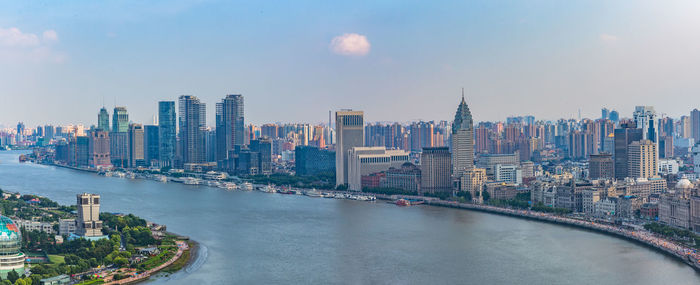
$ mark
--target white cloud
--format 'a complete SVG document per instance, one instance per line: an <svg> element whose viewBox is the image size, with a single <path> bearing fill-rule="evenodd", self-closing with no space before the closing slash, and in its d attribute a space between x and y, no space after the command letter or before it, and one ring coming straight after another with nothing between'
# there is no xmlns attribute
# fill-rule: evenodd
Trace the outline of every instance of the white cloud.
<svg viewBox="0 0 700 285"><path fill-rule="evenodd" d="M49 42L57 41L58 40L58 36L56 32L53 30L47 30L43 32L43 40Z"/></svg>
<svg viewBox="0 0 700 285"><path fill-rule="evenodd" d="M600 34L599 38L604 42L615 42L619 39L618 38L617 36L603 33L604 34Z"/></svg>
<svg viewBox="0 0 700 285"><path fill-rule="evenodd" d="M333 38L330 44L330 48L332 52L340 55L351 56L363 56L368 54L371 46L366 36L354 33L347 33Z"/></svg>
<svg viewBox="0 0 700 285"><path fill-rule="evenodd" d="M12 47L16 47L37 46L39 43L39 38L34 34L21 32L18 28L13 27L8 29L0 28L0 46Z"/></svg>
<svg viewBox="0 0 700 285"><path fill-rule="evenodd" d="M5 28L0 28L0 61L7 62L50 62L59 63L65 61L65 55L55 51L51 48L52 44L58 41L58 35L56 31L52 30L46 30L40 36L33 33L26 33L15 27Z"/></svg>

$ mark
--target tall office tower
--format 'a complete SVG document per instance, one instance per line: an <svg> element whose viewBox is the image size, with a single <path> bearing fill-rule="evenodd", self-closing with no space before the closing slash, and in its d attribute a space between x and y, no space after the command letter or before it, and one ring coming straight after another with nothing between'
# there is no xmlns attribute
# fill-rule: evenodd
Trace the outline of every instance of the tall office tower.
<svg viewBox="0 0 700 285"><path fill-rule="evenodd" d="M145 125L144 128L144 159L147 166L156 165L159 158L159 126L155 125Z"/></svg>
<svg viewBox="0 0 700 285"><path fill-rule="evenodd" d="M473 123L472 116L468 106L465 101L463 91L462 89L462 99L456 113L452 126L452 175L454 180L458 180L463 174L465 170L473 169L474 165L474 146Z"/></svg>
<svg viewBox="0 0 700 285"><path fill-rule="evenodd" d="M612 155L607 153L593 155L595 154L590 155L589 166L589 178L592 179L610 178L614 178L614 161Z"/></svg>
<svg viewBox="0 0 700 285"><path fill-rule="evenodd" d="M674 137L672 136L662 136L659 140L658 150L658 154L660 158L672 158L674 155L674 148L673 143Z"/></svg>
<svg viewBox="0 0 700 285"><path fill-rule="evenodd" d="M681 137L684 138L689 138L693 137L692 130L691 117L689 116L681 116L680 121L680 128L679 132Z"/></svg>
<svg viewBox="0 0 700 285"><path fill-rule="evenodd" d="M176 127L176 120L175 101L160 101L158 104L158 140L159 146L158 159L161 167L172 166L175 159L177 146Z"/></svg>
<svg viewBox="0 0 700 285"><path fill-rule="evenodd" d="M88 163L90 167L97 168L106 168L111 166L110 145L110 141L109 132L101 130L94 130L89 132L88 141Z"/></svg>
<svg viewBox="0 0 700 285"><path fill-rule="evenodd" d="M619 121L619 113L617 111L613 110L611 112L610 110L609 116L608 118L612 121L616 123Z"/></svg>
<svg viewBox="0 0 700 285"><path fill-rule="evenodd" d="M633 141L628 147L628 176L635 178L650 178L658 175L658 157L656 144L649 140Z"/></svg>
<svg viewBox="0 0 700 285"><path fill-rule="evenodd" d="M98 115L98 125L97 129L103 131L110 131L109 122L109 114L106 108L102 107L99 112Z"/></svg>
<svg viewBox="0 0 700 285"><path fill-rule="evenodd" d="M35 134L35 136L40 137L44 136L43 135L43 127L39 126L37 126Z"/></svg>
<svg viewBox="0 0 700 285"><path fill-rule="evenodd" d="M76 231L79 236L86 237L91 237L102 236L102 221L99 220L100 196L101 195L84 193L77 195L77 212Z"/></svg>
<svg viewBox="0 0 700 285"><path fill-rule="evenodd" d="M124 133L128 132L129 124L129 120L127 111L125 107L115 107L114 110L113 114L112 127L112 132L120 132Z"/></svg>
<svg viewBox="0 0 700 285"><path fill-rule="evenodd" d="M179 133L181 157L182 163L201 163L205 161L205 142L206 120L206 108L204 103L201 103L197 97L190 95L183 95L179 97Z"/></svg>
<svg viewBox="0 0 700 285"><path fill-rule="evenodd" d="M614 143L615 179L623 179L629 176L628 173L628 147L632 142L642 140L642 130L640 129L634 128L634 125L621 125L620 128L614 130Z"/></svg>
<svg viewBox="0 0 700 285"><path fill-rule="evenodd" d="M649 140L658 145L659 129L658 122L655 110L652 106L636 106L635 111L633 115L637 128L642 129L642 138L645 140Z"/></svg>
<svg viewBox="0 0 700 285"><path fill-rule="evenodd" d="M234 149L234 146L240 146L245 144L244 106L244 99L242 95L238 94L229 94L221 102L216 104L216 141L217 151L216 160L225 160L229 151Z"/></svg>
<svg viewBox="0 0 700 285"><path fill-rule="evenodd" d="M52 139L54 136L55 129L54 128L52 125L45 125L44 128L44 137L48 139Z"/></svg>
<svg viewBox="0 0 700 285"><path fill-rule="evenodd" d="M17 125L17 134L19 135L23 135L25 130L25 126L23 122L19 122Z"/></svg>
<svg viewBox="0 0 700 285"><path fill-rule="evenodd" d="M259 172L262 174L272 174L272 141L267 138L263 138L265 139L251 140L249 148L253 152L258 153L259 157L258 162L259 160Z"/></svg>
<svg viewBox="0 0 700 285"><path fill-rule="evenodd" d="M601 113L601 119L605 120L609 118L609 116L610 110L606 108L602 108Z"/></svg>
<svg viewBox="0 0 700 285"><path fill-rule="evenodd" d="M480 153L487 152L488 150L489 137L490 133L488 128L486 126L480 125L475 129L475 148L476 152Z"/></svg>
<svg viewBox="0 0 700 285"><path fill-rule="evenodd" d="M700 142L700 110L696 109L692 110L690 115L691 127L691 134L695 141L696 142Z"/></svg>
<svg viewBox="0 0 700 285"><path fill-rule="evenodd" d="M451 155L448 147L427 147L422 149L421 158L421 186L420 188L422 193L438 193L440 192L451 193L452 189L451 168Z"/></svg>
<svg viewBox="0 0 700 285"><path fill-rule="evenodd" d="M667 136L670 137L674 136L674 120L669 117L665 117L660 120L659 131L659 139L660 139Z"/></svg>
<svg viewBox="0 0 700 285"><path fill-rule="evenodd" d="M211 129L212 128L207 127L205 131L205 161L208 162L215 162L217 161L216 154L217 150L216 131Z"/></svg>
<svg viewBox="0 0 700 285"><path fill-rule="evenodd" d="M133 168L141 166L141 167L146 166L144 151L144 129L142 124L129 124L129 144L130 148L129 153L129 166Z"/></svg>
<svg viewBox="0 0 700 285"><path fill-rule="evenodd" d="M348 184L348 152L351 148L364 146L364 128L363 111L342 110L336 112L336 185L341 185Z"/></svg>

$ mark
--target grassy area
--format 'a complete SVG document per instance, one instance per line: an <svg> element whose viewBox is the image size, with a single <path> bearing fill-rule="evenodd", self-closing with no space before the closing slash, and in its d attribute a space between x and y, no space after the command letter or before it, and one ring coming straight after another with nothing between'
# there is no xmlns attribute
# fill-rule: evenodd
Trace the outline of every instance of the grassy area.
<svg viewBox="0 0 700 285"><path fill-rule="evenodd" d="M190 258L190 254L192 246L191 242L190 245L190 249L184 251L180 258L174 262L169 266L163 269L163 272L172 273L176 272L182 269L188 262Z"/></svg>
<svg viewBox="0 0 700 285"><path fill-rule="evenodd" d="M92 285L103 284L104 282L104 280L102 279L94 279L92 280L88 280L75 284L78 285Z"/></svg>
<svg viewBox="0 0 700 285"><path fill-rule="evenodd" d="M49 259L50 262L54 264L58 264L66 262L65 261L65 257L61 255L48 255Z"/></svg>

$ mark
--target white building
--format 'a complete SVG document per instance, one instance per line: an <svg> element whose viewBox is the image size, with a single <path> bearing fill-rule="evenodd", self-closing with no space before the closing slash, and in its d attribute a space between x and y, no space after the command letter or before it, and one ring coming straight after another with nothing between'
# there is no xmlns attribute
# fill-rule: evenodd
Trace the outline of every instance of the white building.
<svg viewBox="0 0 700 285"><path fill-rule="evenodd" d="M76 233L76 220L74 219L60 219L59 222L59 234L62 235L70 235Z"/></svg>
<svg viewBox="0 0 700 285"><path fill-rule="evenodd" d="M362 191L362 177L374 173L385 171L392 167L395 168L400 168L403 163L409 162L409 153L403 150L388 150L384 147L353 147L348 152L348 190Z"/></svg>
<svg viewBox="0 0 700 285"><path fill-rule="evenodd" d="M594 211L595 215L599 217L614 216L616 212L617 202L615 198L607 198L594 203Z"/></svg>
<svg viewBox="0 0 700 285"><path fill-rule="evenodd" d="M514 184L518 185L522 183L522 171L519 166L515 165L509 165L497 164L494 168L494 180L498 182L505 182L510 184Z"/></svg>
<svg viewBox="0 0 700 285"><path fill-rule="evenodd" d="M677 160L673 159L660 159L658 165L658 172L665 175L672 174L678 174L679 170L679 164ZM694 160L695 162L695 157Z"/></svg>

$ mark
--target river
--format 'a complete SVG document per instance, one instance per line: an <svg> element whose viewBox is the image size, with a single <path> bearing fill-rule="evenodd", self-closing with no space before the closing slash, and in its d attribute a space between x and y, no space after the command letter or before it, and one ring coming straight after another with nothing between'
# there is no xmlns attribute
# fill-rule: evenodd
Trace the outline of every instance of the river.
<svg viewBox="0 0 700 285"><path fill-rule="evenodd" d="M700 284L700 275L688 266L672 258L637 244L598 233L562 226L477 212L427 206L399 207L382 202L367 202L251 192L233 192L215 188L110 177L56 167L17 162L19 151L0 151L0 186L3 190L45 196L62 204L75 204L75 194L86 192L102 195L102 211L134 214L154 222L166 224L170 231L190 237L202 244L196 262L179 273L150 280L149 284L594 284Z"/></svg>

